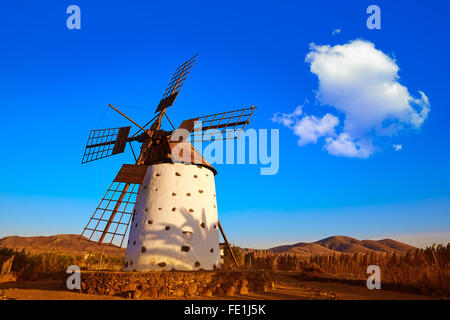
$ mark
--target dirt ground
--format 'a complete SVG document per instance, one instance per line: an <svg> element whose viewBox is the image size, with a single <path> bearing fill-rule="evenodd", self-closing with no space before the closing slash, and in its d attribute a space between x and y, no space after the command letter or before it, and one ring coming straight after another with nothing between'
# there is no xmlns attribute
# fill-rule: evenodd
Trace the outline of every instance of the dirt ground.
<svg viewBox="0 0 450 320"><path fill-rule="evenodd" d="M404 300L433 299L428 296L404 293L386 290L368 290L366 287L339 283L322 282L304 281L300 281L291 276L283 274L276 274L275 279L275 292L252 292L245 296L239 295L232 297L195 297L195 299L218 299L225 300L230 299L251 300L255 299L260 300L270 299L277 300L313 300L322 299L345 300ZM18 300L122 300L126 298L116 297L92 295L71 292L63 289L61 281L23 281L0 283L0 300L7 300L11 299Z"/></svg>

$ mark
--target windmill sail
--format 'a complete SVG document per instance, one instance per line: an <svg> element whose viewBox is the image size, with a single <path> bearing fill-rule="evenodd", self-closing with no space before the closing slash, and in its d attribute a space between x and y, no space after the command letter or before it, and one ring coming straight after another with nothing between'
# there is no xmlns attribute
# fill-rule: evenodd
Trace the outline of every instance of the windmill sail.
<svg viewBox="0 0 450 320"><path fill-rule="evenodd" d="M132 165L124 164L111 185L83 231L82 235L84 235L91 241L102 243L114 244L121 247L126 236L130 222L133 220L134 208L139 192L139 187L143 182L148 166L146 165Z"/></svg>
<svg viewBox="0 0 450 320"><path fill-rule="evenodd" d="M128 231L128 227L132 219L133 215L134 206L136 202L139 188L137 184L122 183L114 181L111 185L83 231L82 236L88 237L88 240L101 243L113 244L121 247Z"/></svg>
<svg viewBox="0 0 450 320"><path fill-rule="evenodd" d="M171 106L174 102L186 79L190 71L198 56L197 54L177 68L173 75L169 84L155 112L156 113L162 110Z"/></svg>
<svg viewBox="0 0 450 320"><path fill-rule="evenodd" d="M219 140L238 138L240 134L248 123L256 108L254 105L249 108L241 109L189 119L182 122L179 129L184 129L191 133L190 137L190 141L194 142L197 141L211 141L213 138Z"/></svg>
<svg viewBox="0 0 450 320"><path fill-rule="evenodd" d="M92 130L90 133L82 160L82 164L104 158L117 154L124 152L126 144L131 127L123 127L119 128L103 129L96 130Z"/></svg>

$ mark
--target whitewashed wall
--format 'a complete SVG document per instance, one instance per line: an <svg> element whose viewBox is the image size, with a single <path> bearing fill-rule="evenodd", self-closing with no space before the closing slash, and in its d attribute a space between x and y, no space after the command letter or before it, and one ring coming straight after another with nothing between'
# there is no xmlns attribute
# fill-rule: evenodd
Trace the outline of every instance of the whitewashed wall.
<svg viewBox="0 0 450 320"><path fill-rule="evenodd" d="M214 176L213 172L205 167L194 165L168 163L149 166L135 209L135 213L131 223L130 235L126 253L124 270L130 271L173 270L211 270L219 266L221 262L219 244L217 204L216 200Z"/></svg>

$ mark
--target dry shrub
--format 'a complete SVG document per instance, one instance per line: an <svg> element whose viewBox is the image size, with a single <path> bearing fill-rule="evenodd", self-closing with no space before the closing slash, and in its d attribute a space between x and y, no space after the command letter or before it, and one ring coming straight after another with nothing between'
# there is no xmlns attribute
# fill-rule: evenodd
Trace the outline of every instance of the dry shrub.
<svg viewBox="0 0 450 320"><path fill-rule="evenodd" d="M312 264L303 266L303 267L299 274L299 279L302 280L311 280L316 279L325 274L324 270L321 267L314 263Z"/></svg>
<svg viewBox="0 0 450 320"><path fill-rule="evenodd" d="M246 268L252 268L302 272L306 276L311 265L315 265L327 274L351 280L367 280L366 270L369 265L378 265L381 270L382 287L386 289L393 289L415 293L422 293L435 296L450 296L450 242L447 246L441 245L419 249L405 253L380 253L376 252L366 253L319 255L307 257L298 255L278 254L266 251L247 253L244 258Z"/></svg>
<svg viewBox="0 0 450 320"><path fill-rule="evenodd" d="M101 254L91 254L85 255L65 254L58 252L29 253L24 250L19 251L7 248L0 248L0 258L7 258L14 255L14 259L11 271L18 275L19 280L55 279L59 279L67 277L66 272L67 268L72 265L76 265L85 270L110 270L114 271L121 270L123 263L123 257L110 256Z"/></svg>

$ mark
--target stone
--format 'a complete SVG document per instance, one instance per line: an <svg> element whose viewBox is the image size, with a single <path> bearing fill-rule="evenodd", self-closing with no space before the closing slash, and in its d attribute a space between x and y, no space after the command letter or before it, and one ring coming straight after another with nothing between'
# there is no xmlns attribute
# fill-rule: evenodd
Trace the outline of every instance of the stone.
<svg viewBox="0 0 450 320"><path fill-rule="evenodd" d="M226 291L226 295L229 296L234 296L236 292L236 290L235 286L229 286Z"/></svg>
<svg viewBox="0 0 450 320"><path fill-rule="evenodd" d="M145 291L145 296L149 297L154 298L158 296L158 292L156 287L150 287L149 289Z"/></svg>
<svg viewBox="0 0 450 320"><path fill-rule="evenodd" d="M132 292L132 298L134 299L138 299L140 298L142 294L141 290L136 290Z"/></svg>
<svg viewBox="0 0 450 320"><path fill-rule="evenodd" d="M129 283L125 285L121 288L122 293L123 292L130 291L133 291L137 289L137 284L135 283Z"/></svg>
<svg viewBox="0 0 450 320"><path fill-rule="evenodd" d="M261 291L274 291L273 273L246 270L222 271L201 271L195 272L175 271L135 272L137 273L125 272L111 272L107 271L95 272L83 272L81 285L83 293L102 295L118 295L131 298L140 294L136 290L141 292L140 297L148 297L152 298L173 296L174 297L181 297L185 296L189 298L200 296L204 297L215 296L224 296L226 292L227 296L239 295L244 295L250 292ZM63 284L65 289L65 280Z"/></svg>
<svg viewBox="0 0 450 320"><path fill-rule="evenodd" d="M245 295L248 294L248 288L245 286L241 286L239 290L239 294L241 295Z"/></svg>
<svg viewBox="0 0 450 320"><path fill-rule="evenodd" d="M187 290L187 294L190 296L195 295L197 292L197 288L198 290L197 284L193 283L191 284L190 284Z"/></svg>
<svg viewBox="0 0 450 320"><path fill-rule="evenodd" d="M224 292L223 288L219 287L216 287L215 291L215 295L220 297L223 296L224 296Z"/></svg>
<svg viewBox="0 0 450 320"><path fill-rule="evenodd" d="M167 287L161 287L160 289L159 287L158 293L158 297L167 297L169 295L169 291Z"/></svg>
<svg viewBox="0 0 450 320"><path fill-rule="evenodd" d="M213 295L213 292L211 288L206 288L208 289L205 289L202 293L203 296L210 297Z"/></svg>
<svg viewBox="0 0 450 320"><path fill-rule="evenodd" d="M177 297L181 297L185 295L185 293L183 289L179 287L178 287L174 289L172 293L172 295Z"/></svg>

